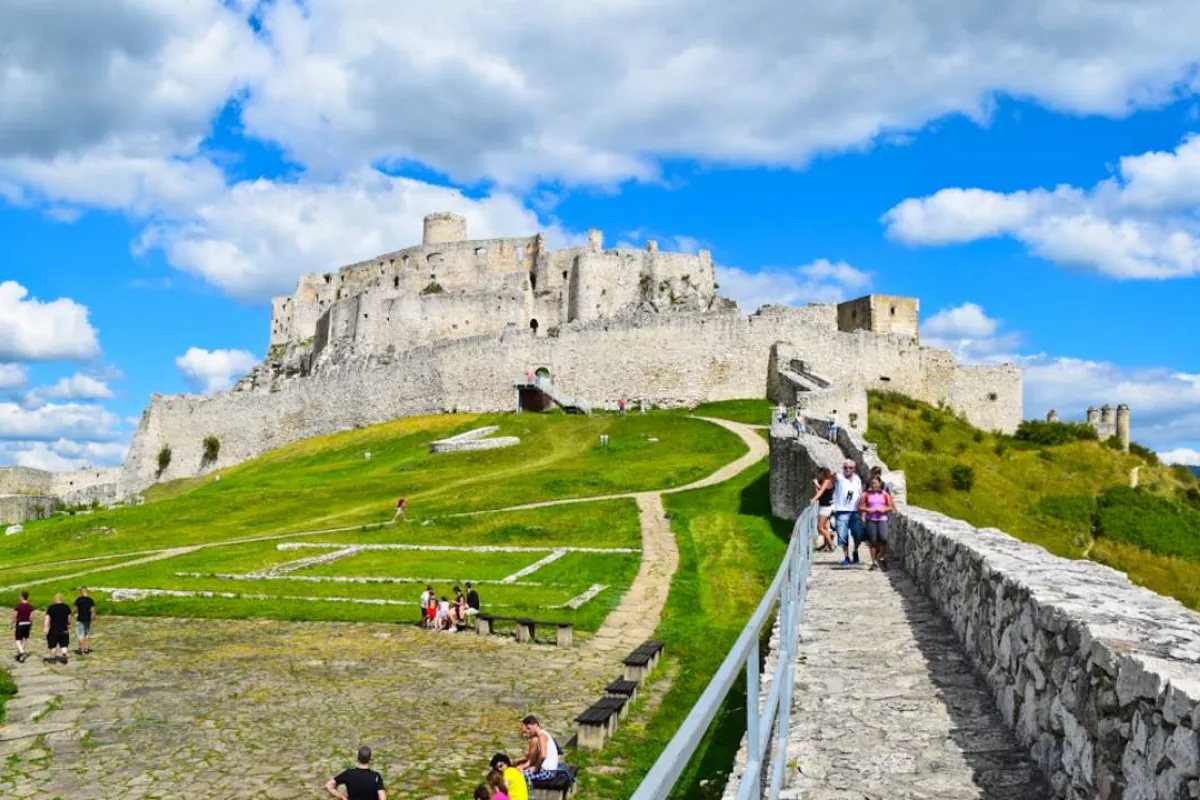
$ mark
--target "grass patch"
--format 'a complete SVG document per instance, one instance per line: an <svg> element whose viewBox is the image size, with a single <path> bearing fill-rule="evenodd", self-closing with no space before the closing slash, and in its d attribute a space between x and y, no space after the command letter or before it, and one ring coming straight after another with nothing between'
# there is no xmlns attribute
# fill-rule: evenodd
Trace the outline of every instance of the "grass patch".
<svg viewBox="0 0 1200 800"><path fill-rule="evenodd" d="M389 519L397 496L407 496L409 515L422 520L457 512L499 508L533 502L674 487L700 479L745 452L744 444L730 432L675 410L625 416L514 415L420 417L298 442L220 473L221 480L197 479L148 490L146 505L28 523L25 533L0 541L0 562L8 566L44 564L50 561L331 527L371 524ZM429 454L428 442L487 424L500 425L499 435L521 436L521 444L513 448L453 454ZM599 435L610 436L609 448L599 448Z"/></svg>
<svg viewBox="0 0 1200 800"><path fill-rule="evenodd" d="M995 527L1064 557L1079 558L1087 555L1124 572L1136 583L1200 609L1200 513L1190 502L1197 491L1193 476L1099 442L1076 424L1025 423L1016 437L980 431L946 409L939 409L897 394L874 392L870 394L870 429L866 437L878 446L880 457L891 466L906 471L909 502L965 520L978 527ZM1130 471L1140 466L1139 489L1129 489ZM969 491L962 490L964 470L974 473Z"/></svg>
<svg viewBox="0 0 1200 800"><path fill-rule="evenodd" d="M726 655L767 588L784 554L791 524L770 517L768 467L765 462L716 487L668 496L666 502L680 551L680 561L657 637L667 642L665 659L676 675L660 706L650 720L631 718L601 754L581 754L573 758L584 763L579 795L616 800L629 797L680 725ZM745 689L735 687L684 776L674 797L699 800L719 798L744 729ZM585 769L587 764L620 764L623 774L602 774Z"/></svg>
<svg viewBox="0 0 1200 800"><path fill-rule="evenodd" d="M770 425L772 410L774 406L770 401L763 399L737 399L735 400L717 401L700 404L693 411L694 416L717 418L752 425Z"/></svg>
<svg viewBox="0 0 1200 800"><path fill-rule="evenodd" d="M17 694L17 688L7 668L0 666L0 723L4 722L6 718L5 713L5 706L8 699Z"/></svg>

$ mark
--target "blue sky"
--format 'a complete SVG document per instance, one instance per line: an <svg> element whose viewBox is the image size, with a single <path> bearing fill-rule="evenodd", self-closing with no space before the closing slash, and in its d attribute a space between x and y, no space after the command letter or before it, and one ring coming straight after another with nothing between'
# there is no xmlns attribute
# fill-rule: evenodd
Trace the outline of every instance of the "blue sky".
<svg viewBox="0 0 1200 800"><path fill-rule="evenodd" d="M560 243L599 227L610 244L657 238L662 248L711 248L722 288L748 311L763 302L826 302L873 291L920 297L924 339L975 361L1016 360L1025 368L1027 417L1055 406L1065 418L1081 418L1088 404L1131 404L1135 438L1183 462L1200 463L1200 359L1189 335L1200 287L1200 77L1200 3L1165 0L1093 8L1066 2L957 2L935 10L929 3L850 0L805 11L787 3L597 2L582 8L554 2L470 2L429 9L369 0L169 3L72 1L0 7L0 312L0 462L59 468L119 462L149 394L224 389L265 352L271 295L290 292L297 276L417 242L425 212L459 210L479 236L547 232Z"/></svg>

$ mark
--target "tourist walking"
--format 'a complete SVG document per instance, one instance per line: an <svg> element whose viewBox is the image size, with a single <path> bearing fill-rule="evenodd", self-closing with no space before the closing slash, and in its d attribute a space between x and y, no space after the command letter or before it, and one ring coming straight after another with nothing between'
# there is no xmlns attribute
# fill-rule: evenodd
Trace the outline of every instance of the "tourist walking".
<svg viewBox="0 0 1200 800"><path fill-rule="evenodd" d="M622 398L618 400L618 406L619 416L625 416L626 410L626 399Z"/></svg>
<svg viewBox="0 0 1200 800"><path fill-rule="evenodd" d="M830 528L830 521L833 510L833 503L835 488L835 481L832 471L826 468L821 468L818 472L818 477L813 480L815 491L812 503L818 505L818 532L822 539L822 545L816 549L820 551L833 551L833 534Z"/></svg>
<svg viewBox="0 0 1200 800"><path fill-rule="evenodd" d="M363 745L358 749L356 767L345 770L327 781L324 788L332 796L341 800L386 800L387 795L381 775L369 767L373 752L369 746ZM345 786L346 794L339 793L337 786Z"/></svg>
<svg viewBox="0 0 1200 800"><path fill-rule="evenodd" d="M870 480L877 478L881 481L881 485L884 491L890 495L892 491L890 484L882 478L882 468L878 466L875 466L870 469L870 476L868 480L868 485L870 484Z"/></svg>
<svg viewBox="0 0 1200 800"><path fill-rule="evenodd" d="M858 549L862 536L859 502L863 489L861 480L856 473L855 461L847 459L843 464L842 472L836 478L834 486L833 513L834 524L838 545L842 547L844 555L843 566L859 563Z"/></svg>
<svg viewBox="0 0 1200 800"><path fill-rule="evenodd" d="M886 555L888 539L888 514L895 510L891 495L885 490L882 479L877 476L872 476L859 504L859 508L863 515L866 532L872 559L871 569L887 570Z"/></svg>
<svg viewBox="0 0 1200 800"><path fill-rule="evenodd" d="M68 663L69 633L69 624L72 613L71 608L63 602L61 593L56 593L54 603L47 607L44 617L44 633L47 641L48 655L43 660L48 663L58 662L64 664Z"/></svg>
<svg viewBox="0 0 1200 800"><path fill-rule="evenodd" d="M81 587L79 596L74 602L75 616L75 624L77 643L76 654L81 655L90 654L90 632L93 621L98 617L95 611L95 600L89 597L87 587Z"/></svg>
<svg viewBox="0 0 1200 800"><path fill-rule="evenodd" d="M838 436L838 413L836 409L831 412L829 420L828 437L830 442L837 444Z"/></svg>
<svg viewBox="0 0 1200 800"><path fill-rule="evenodd" d="M21 591L20 600L14 608L12 617L13 621L17 651L16 660L22 663L28 659L28 641L31 634L33 613L35 609L33 605L29 603L29 591Z"/></svg>
<svg viewBox="0 0 1200 800"><path fill-rule="evenodd" d="M513 765L512 759L505 753L497 753L491 758L490 765L492 772L500 775L510 800L529 800L528 785L523 773Z"/></svg>

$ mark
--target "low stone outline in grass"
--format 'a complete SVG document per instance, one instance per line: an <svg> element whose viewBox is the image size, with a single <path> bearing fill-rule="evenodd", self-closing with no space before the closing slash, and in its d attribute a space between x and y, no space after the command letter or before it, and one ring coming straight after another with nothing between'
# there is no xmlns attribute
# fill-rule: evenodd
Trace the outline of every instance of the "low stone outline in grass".
<svg viewBox="0 0 1200 800"><path fill-rule="evenodd" d="M540 547L491 545L469 546L401 544L361 544L351 546L360 551L377 550L473 552L486 553L494 552L531 553L549 553L560 550L566 553L618 554L642 554L641 548L623 548L565 547L552 546ZM328 543L289 542L276 545L277 551L308 548L344 549L350 546L344 544Z"/></svg>
<svg viewBox="0 0 1200 800"><path fill-rule="evenodd" d="M602 591L607 588L607 585L598 584L594 584L588 589L579 595L563 604L561 607L576 610L599 594Z"/></svg>
<svg viewBox="0 0 1200 800"><path fill-rule="evenodd" d="M271 575L259 575L255 573L222 573L174 572L173 577L200 579L214 579L244 581L259 580L270 581L274 580L319 583L328 582L354 584L402 584L409 583L422 584L445 583L446 578L392 577L388 576L374 577L344 576ZM467 579L474 585L506 585L520 587L540 587L557 585L521 581L506 583L504 579Z"/></svg>
<svg viewBox="0 0 1200 800"><path fill-rule="evenodd" d="M506 584L514 584L521 578L531 574L566 555L568 551L560 548L555 550L543 558L502 579L499 583Z"/></svg>
<svg viewBox="0 0 1200 800"><path fill-rule="evenodd" d="M333 562L357 554L361 549L356 546L347 546L340 550L319 556L315 556L284 563L248 574L252 577L259 578L272 577L289 573L310 567Z"/></svg>
<svg viewBox="0 0 1200 800"><path fill-rule="evenodd" d="M141 588L93 587L93 591L107 593L110 602L117 603L141 600L150 597L167 597L246 600L295 600L313 602L329 602L389 606L419 606L418 601L406 601L381 598L315 597L307 596L284 596L255 593L251 594L212 591ZM568 604L580 598L575 598L565 604L545 607L552 609L577 608ZM511 604L489 603L490 608L510 608Z"/></svg>

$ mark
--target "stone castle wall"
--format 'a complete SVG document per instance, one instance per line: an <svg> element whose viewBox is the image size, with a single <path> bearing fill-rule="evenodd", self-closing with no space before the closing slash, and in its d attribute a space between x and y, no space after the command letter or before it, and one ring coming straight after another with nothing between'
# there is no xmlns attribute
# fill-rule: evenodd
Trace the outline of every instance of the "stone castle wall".
<svg viewBox="0 0 1200 800"><path fill-rule="evenodd" d="M200 469L203 437L216 434L221 440L220 468L303 438L373 424L409 415L453 411L490 412L514 410L516 402L515 382L529 371L547 368L557 392L584 400L594 407L612 407L620 396L664 407L691 406L705 401L766 396L771 346L779 340L790 341L816 371L834 381L895 389L934 402L945 398L941 382L927 385L922 366L928 352L909 337L838 331L833 307L816 306L804 308L766 307L750 317L731 312L655 314L651 312L563 327L554 337L512 328L498 337L479 336L420 347L382 359L368 358L328 364L318 374L281 383L276 391L228 392L205 398L186 396L153 398L138 427L122 479L127 491L156 478L158 449L169 443L174 459L162 479L194 475ZM1012 431L1020 419L1020 402L986 418ZM1020 372L996 368L994 382L1016 384L1007 392L1019 398ZM977 405L987 409L986 397Z"/></svg>
<svg viewBox="0 0 1200 800"><path fill-rule="evenodd" d="M0 467L0 494L33 494L44 495L50 493L53 474L43 470L21 467Z"/></svg>

